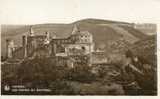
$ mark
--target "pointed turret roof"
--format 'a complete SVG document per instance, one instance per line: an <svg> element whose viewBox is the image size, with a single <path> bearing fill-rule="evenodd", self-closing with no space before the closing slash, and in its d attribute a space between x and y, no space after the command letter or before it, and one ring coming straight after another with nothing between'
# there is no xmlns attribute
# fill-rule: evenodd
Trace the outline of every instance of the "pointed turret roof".
<svg viewBox="0 0 160 99"><path fill-rule="evenodd" d="M72 31L72 34L75 34L79 32L79 29L76 24L75 24Z"/></svg>

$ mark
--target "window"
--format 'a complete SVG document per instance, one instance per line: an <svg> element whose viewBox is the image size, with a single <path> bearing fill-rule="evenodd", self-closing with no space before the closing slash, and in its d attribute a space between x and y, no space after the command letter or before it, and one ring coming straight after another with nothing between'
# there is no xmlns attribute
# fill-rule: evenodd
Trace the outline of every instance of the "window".
<svg viewBox="0 0 160 99"><path fill-rule="evenodd" d="M85 39L85 42L88 42L88 39Z"/></svg>
<svg viewBox="0 0 160 99"><path fill-rule="evenodd" d="M83 46L81 47L83 51L84 50L87 49Z"/></svg>

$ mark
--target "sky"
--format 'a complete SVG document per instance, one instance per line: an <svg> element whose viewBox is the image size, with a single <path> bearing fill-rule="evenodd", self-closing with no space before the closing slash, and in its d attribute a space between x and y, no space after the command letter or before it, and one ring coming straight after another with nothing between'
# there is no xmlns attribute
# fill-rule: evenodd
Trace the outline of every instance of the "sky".
<svg viewBox="0 0 160 99"><path fill-rule="evenodd" d="M144 23L142 22L149 23L156 23L160 22L160 0L0 0L0 23L3 24L31 24L52 23L70 23L81 19L90 18L103 19L121 21L129 22Z"/></svg>

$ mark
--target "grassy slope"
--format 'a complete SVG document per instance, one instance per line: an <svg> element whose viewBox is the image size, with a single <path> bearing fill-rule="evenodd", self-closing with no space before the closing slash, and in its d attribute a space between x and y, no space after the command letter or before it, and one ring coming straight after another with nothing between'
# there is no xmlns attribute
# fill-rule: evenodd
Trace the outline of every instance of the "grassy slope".
<svg viewBox="0 0 160 99"><path fill-rule="evenodd" d="M122 22L110 21L106 20L90 19L84 19L86 20L81 20L73 23L71 24L41 24L33 25L33 29L36 34L42 34L46 32L47 31L51 33L51 35L56 34L58 38L59 37L66 37L70 35L74 24L78 24L79 28L83 31L84 30L88 31L93 34L94 42L95 40L96 45L99 45L103 43L107 46L109 40L110 41L114 41L121 38L126 38L127 36L128 35L124 36L120 33L113 28L115 27L104 26L98 25L101 24L126 24L128 25L129 23ZM5 53L5 40L8 38L12 38L15 42L16 45L20 46L22 42L22 40L21 39L23 34L27 34L29 31L29 25L18 26L20 25L15 26L9 25L11 26L4 25L6 26L2 26L2 41L1 39L2 45L2 54L4 57ZM138 36L132 33L130 32L132 31L128 31L133 37L131 38L136 38L140 39L143 38L142 35L138 35ZM139 32L136 33L139 34Z"/></svg>
<svg viewBox="0 0 160 99"><path fill-rule="evenodd" d="M156 54L157 50L156 52L157 47L156 40L156 36L154 36L156 35L152 36L148 38L147 38L135 43L132 47L133 52L137 55L142 57L148 62L151 64L153 64L155 67L157 63L155 62L157 61L156 58Z"/></svg>

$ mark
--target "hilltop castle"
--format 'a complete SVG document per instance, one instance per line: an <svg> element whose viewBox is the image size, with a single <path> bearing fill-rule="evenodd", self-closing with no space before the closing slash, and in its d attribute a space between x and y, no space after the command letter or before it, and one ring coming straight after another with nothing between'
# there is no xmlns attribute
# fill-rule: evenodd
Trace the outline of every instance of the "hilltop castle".
<svg viewBox="0 0 160 99"><path fill-rule="evenodd" d="M55 36L53 36L51 37L49 32L47 32L43 35L35 35L34 31L33 30L31 26L30 31L28 35L26 35L22 36L22 47L16 48L15 47L13 40L7 40L7 57L12 59L13 58L22 59L40 57L55 57L61 60L68 60L64 62L71 63L76 62L83 63L84 61L88 64L91 64L93 60L92 59L92 55L94 51L94 45L93 38L92 34L87 31L80 31L76 24L74 26L72 32L70 36L65 38L59 38Z"/></svg>

